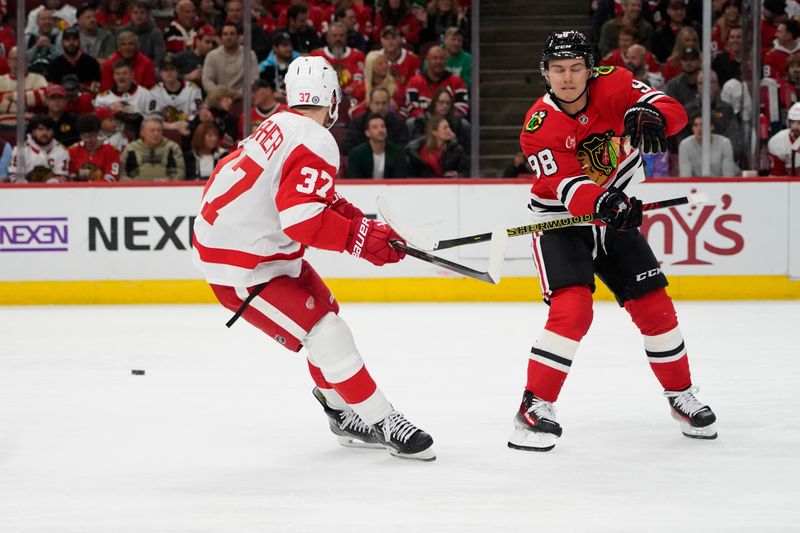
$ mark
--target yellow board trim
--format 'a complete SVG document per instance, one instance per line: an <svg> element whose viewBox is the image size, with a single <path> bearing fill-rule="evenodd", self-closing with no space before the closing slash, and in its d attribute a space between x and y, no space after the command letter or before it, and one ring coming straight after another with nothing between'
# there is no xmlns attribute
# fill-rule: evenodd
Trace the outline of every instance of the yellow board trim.
<svg viewBox="0 0 800 533"><path fill-rule="evenodd" d="M0 305L159 304L215 303L216 299L205 282L198 280L149 280L127 281L106 280L102 281L56 281L0 282ZM325 280L340 302L500 302L535 301L541 300L538 279L531 277L503 278L501 284L494 286L468 279L416 278L331 279ZM800 299L800 281L793 281L785 276L676 276L670 278L669 294L676 300L749 300ZM596 300L613 300L612 293L599 281Z"/></svg>

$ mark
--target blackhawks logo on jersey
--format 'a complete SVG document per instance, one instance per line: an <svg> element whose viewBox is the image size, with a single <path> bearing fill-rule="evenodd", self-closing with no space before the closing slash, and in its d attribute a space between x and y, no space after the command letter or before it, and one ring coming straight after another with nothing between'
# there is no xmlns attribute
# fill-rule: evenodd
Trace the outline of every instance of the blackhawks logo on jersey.
<svg viewBox="0 0 800 533"><path fill-rule="evenodd" d="M608 130L604 133L596 133L587 137L579 143L576 154L582 169L590 179L599 185L604 185L616 169L620 158L621 138L614 135L613 130Z"/></svg>
<svg viewBox="0 0 800 533"><path fill-rule="evenodd" d="M525 133L532 133L539 129L542 125L545 118L547 114L547 110L539 110L534 113L529 120L524 129Z"/></svg>
<svg viewBox="0 0 800 533"><path fill-rule="evenodd" d="M603 76L608 75L615 71L617 67L613 66L600 66L594 68L595 74Z"/></svg>

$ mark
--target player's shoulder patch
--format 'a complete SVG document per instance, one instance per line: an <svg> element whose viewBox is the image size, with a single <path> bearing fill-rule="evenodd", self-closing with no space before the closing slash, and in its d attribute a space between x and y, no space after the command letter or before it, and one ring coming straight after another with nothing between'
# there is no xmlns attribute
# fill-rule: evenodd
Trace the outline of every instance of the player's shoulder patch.
<svg viewBox="0 0 800 533"><path fill-rule="evenodd" d="M534 112L526 124L523 131L526 133L533 133L540 129L548 113L546 109L541 109Z"/></svg>
<svg viewBox="0 0 800 533"><path fill-rule="evenodd" d="M594 67L594 71L593 76L595 78L601 76L605 76L610 74L617 70L617 66L597 66L599 67Z"/></svg>

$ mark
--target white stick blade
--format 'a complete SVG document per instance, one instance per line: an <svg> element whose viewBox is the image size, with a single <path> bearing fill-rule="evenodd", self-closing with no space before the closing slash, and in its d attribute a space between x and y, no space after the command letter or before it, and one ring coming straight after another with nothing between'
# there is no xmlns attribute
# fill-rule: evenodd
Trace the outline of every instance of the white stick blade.
<svg viewBox="0 0 800 533"><path fill-rule="evenodd" d="M420 234L412 228L400 220L392 207L384 197L378 196L376 200L379 214L387 224L406 241L408 245L423 251L434 251L438 242L426 236Z"/></svg>
<svg viewBox="0 0 800 533"><path fill-rule="evenodd" d="M494 284L498 284L502 276L502 267L504 262L507 243L509 238L506 229L501 226L496 226L493 231L490 243L490 251L488 273Z"/></svg>
<svg viewBox="0 0 800 533"><path fill-rule="evenodd" d="M695 193L691 193L687 195L690 204L704 204L709 202L709 198L708 194L700 192Z"/></svg>

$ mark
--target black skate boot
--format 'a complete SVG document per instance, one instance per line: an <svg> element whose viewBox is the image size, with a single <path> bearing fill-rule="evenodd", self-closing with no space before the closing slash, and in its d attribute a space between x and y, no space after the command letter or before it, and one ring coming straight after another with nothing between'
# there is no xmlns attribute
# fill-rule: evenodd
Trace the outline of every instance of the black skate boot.
<svg viewBox="0 0 800 533"><path fill-rule="evenodd" d="M698 400L695 396L699 389L695 387L691 387L683 391L665 391L664 394L667 398L671 408L671 416L680 423L682 432L686 437L700 439L717 439L717 433L714 425L716 417L711 408Z"/></svg>
<svg viewBox="0 0 800 533"><path fill-rule="evenodd" d="M338 410L328 406L326 399L320 389L316 387L312 390L313 395L320 403L329 419L330 430L335 434L340 445L347 447L370 448L381 449L385 447L376 439L371 427L364 423L360 417L352 409L342 410Z"/></svg>
<svg viewBox="0 0 800 533"><path fill-rule="evenodd" d="M433 440L431 436L408 421L403 414L397 411L392 411L387 417L373 426L374 432L379 442L383 443L391 454L397 457L425 461L432 461L436 459L435 453L432 448Z"/></svg>
<svg viewBox="0 0 800 533"><path fill-rule="evenodd" d="M514 429L508 443L508 448L530 451L548 451L554 448L556 438L562 436L562 429L556 420L556 413L553 404L537 397L527 390L523 393L523 398L514 420Z"/></svg>

